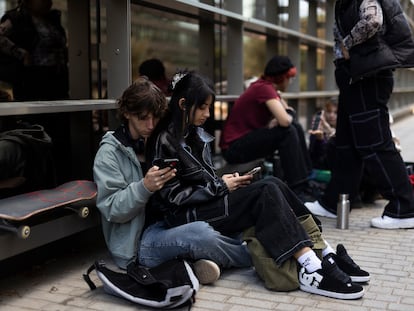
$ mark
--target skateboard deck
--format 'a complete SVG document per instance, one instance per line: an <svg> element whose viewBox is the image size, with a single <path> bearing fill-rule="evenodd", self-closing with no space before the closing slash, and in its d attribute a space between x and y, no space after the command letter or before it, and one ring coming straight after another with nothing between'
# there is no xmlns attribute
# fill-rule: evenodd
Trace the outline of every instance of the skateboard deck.
<svg viewBox="0 0 414 311"><path fill-rule="evenodd" d="M85 218L89 215L89 210L87 206L91 204L95 198L97 193L96 186L92 181L82 180L78 180L65 183L53 189L41 190L22 194L6 198L0 200L0 220L2 220L2 224L0 228L17 232L21 237L26 238L30 233L30 227L26 226L21 226L16 229L16 223L23 223L33 216L57 209L65 208L74 210L78 213L80 217Z"/></svg>

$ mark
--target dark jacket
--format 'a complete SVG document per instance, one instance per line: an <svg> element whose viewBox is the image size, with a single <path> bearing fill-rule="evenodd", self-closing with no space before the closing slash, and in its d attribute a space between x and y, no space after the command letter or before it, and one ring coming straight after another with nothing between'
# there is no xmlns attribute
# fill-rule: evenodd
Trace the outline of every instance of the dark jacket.
<svg viewBox="0 0 414 311"><path fill-rule="evenodd" d="M229 192L227 187L223 180L216 175L212 162L211 151L209 144L214 138L201 128L193 128L188 136L192 136L192 141L196 141L196 146L189 147L186 142L177 142L172 133L172 126L167 131L161 132L157 139L155 154L155 158L178 158L180 161L178 168L177 176L168 183L152 197L151 208L156 210L152 212L162 212L165 216L167 223L172 226L180 224L194 221L193 215L198 208L206 205L213 206L217 206L217 215L210 215L212 218L225 216L224 208L227 204L228 200L227 196Z"/></svg>
<svg viewBox="0 0 414 311"><path fill-rule="evenodd" d="M52 142L49 136L40 125L25 125L25 127L0 133L0 144L3 148L0 148L0 180L16 177L24 177L26 181L22 186L12 190L8 189L6 195L0 192L0 197L3 197L36 190L50 188L56 186L56 175L52 151Z"/></svg>
<svg viewBox="0 0 414 311"><path fill-rule="evenodd" d="M13 26L10 34L8 37L16 46L24 49L30 53L32 52L40 40L39 35L33 22L31 14L23 8L19 7L9 11L1 18L1 22L8 20L10 20ZM47 21L51 24L55 26L58 30L62 37L66 38L66 34L64 29L61 24L61 15L60 11L56 10L50 10L46 17Z"/></svg>
<svg viewBox="0 0 414 311"><path fill-rule="evenodd" d="M398 1L394 0L378 0L382 8L384 18L383 31L378 32L362 44L356 45L349 50L350 56L350 73L354 81L355 80L382 70L407 67L414 67L414 43L409 25L404 16L404 13ZM344 38L348 34L359 19L359 10L362 0L355 1L343 0L337 0L335 8L335 16L339 31Z"/></svg>

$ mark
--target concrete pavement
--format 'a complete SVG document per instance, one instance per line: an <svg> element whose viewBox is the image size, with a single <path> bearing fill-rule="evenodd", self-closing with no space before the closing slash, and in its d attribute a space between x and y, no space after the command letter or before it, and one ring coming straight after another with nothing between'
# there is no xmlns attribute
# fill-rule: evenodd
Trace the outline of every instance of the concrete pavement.
<svg viewBox="0 0 414 311"><path fill-rule="evenodd" d="M338 242L344 243L350 253L358 264L371 273L371 282L364 286L366 293L362 299L351 301L336 300L299 291L287 292L273 292L265 289L253 269L239 269L224 271L219 281L211 286L203 286L197 296L192 310L203 311L292 310L359 310L363 311L380 310L414 310L414 230L384 230L371 228L368 223L371 218L381 214L384 201L377 201L376 204L353 210L350 216L350 226L348 230L336 229L336 220L322 218L325 238L335 247ZM89 241L80 246L56 256L51 253L47 260L28 269L0 279L0 309L5 311L30 310L64 311L87 310L150 310L105 294L101 288L91 292L81 276L94 260L102 258L109 261L102 239L97 233L95 241ZM92 278L99 285L99 281L93 272ZM25 260L32 260L29 256Z"/></svg>

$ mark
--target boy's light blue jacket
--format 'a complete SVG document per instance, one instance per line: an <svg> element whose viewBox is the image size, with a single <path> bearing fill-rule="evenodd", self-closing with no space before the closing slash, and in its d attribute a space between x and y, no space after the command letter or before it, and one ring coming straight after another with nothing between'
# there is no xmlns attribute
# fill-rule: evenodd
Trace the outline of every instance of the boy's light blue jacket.
<svg viewBox="0 0 414 311"><path fill-rule="evenodd" d="M153 193L146 189L143 182L143 174L141 166L135 153L131 147L126 147L113 136L113 132L108 132L103 137L98 151L95 158L93 170L95 182L98 190L97 199L97 206L102 216L102 227L107 246L113 257L116 264L122 268L126 268L127 264L136 258L140 239L145 220L145 210L146 204Z"/></svg>

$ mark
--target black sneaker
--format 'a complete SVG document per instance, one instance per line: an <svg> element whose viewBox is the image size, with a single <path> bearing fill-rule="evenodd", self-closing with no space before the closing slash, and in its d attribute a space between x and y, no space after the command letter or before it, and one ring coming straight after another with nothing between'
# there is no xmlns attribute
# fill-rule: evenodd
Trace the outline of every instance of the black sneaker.
<svg viewBox="0 0 414 311"><path fill-rule="evenodd" d="M351 278L339 269L332 257L327 256L322 259L322 268L312 273L307 273L304 267L302 267L299 274L300 289L307 292L338 299L356 299L361 298L364 294L364 289L360 285L352 283Z"/></svg>
<svg viewBox="0 0 414 311"><path fill-rule="evenodd" d="M348 254L345 248L342 244L337 244L337 253L332 255L332 257L340 269L351 277L352 282L356 282L361 283L369 282L370 278L370 274L366 271L362 270L352 259Z"/></svg>

